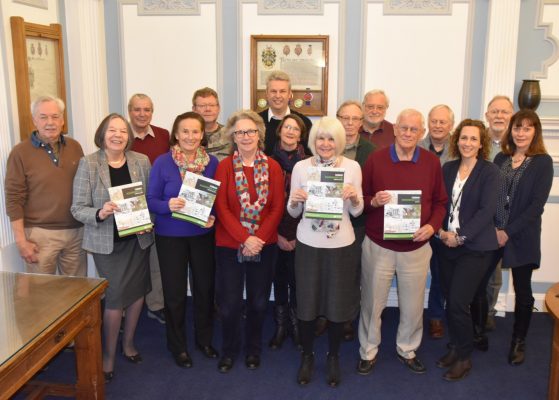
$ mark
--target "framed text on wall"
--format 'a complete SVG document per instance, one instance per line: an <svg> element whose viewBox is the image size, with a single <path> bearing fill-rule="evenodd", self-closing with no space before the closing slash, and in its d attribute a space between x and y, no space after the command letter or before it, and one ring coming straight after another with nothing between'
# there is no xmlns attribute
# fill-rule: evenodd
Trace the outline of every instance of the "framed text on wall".
<svg viewBox="0 0 559 400"><path fill-rule="evenodd" d="M66 103L63 53L62 32L60 24L41 25L32 23L27 23L20 17L10 17L15 72L20 134L21 141L27 138L35 128L32 119L30 105L35 98L45 95L59 97ZM64 116L64 124L67 129L67 115L65 111Z"/></svg>
<svg viewBox="0 0 559 400"><path fill-rule="evenodd" d="M268 107L266 99L266 79L272 71L279 70L289 74L291 81L293 96L290 102L290 107L308 116L323 116L327 114L328 85L328 59L329 37L325 35L251 35L251 108L259 113Z"/></svg>

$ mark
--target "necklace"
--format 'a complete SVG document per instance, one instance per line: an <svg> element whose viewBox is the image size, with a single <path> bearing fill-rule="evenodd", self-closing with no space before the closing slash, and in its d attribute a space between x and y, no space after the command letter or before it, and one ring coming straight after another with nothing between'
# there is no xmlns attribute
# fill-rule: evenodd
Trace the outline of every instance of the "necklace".
<svg viewBox="0 0 559 400"><path fill-rule="evenodd" d="M125 156L124 154L120 160L112 161L108 161L109 164L114 165L112 164L117 165L121 163L125 160Z"/></svg>
<svg viewBox="0 0 559 400"><path fill-rule="evenodd" d="M517 164L523 162L526 158L526 156L524 155L518 155L520 156L516 156L516 158L513 156L511 157L514 164Z"/></svg>

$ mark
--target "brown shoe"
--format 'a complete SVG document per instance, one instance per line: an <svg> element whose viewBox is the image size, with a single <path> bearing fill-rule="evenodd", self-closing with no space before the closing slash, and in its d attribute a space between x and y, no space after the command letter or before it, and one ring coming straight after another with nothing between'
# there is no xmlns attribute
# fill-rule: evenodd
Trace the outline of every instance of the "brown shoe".
<svg viewBox="0 0 559 400"><path fill-rule="evenodd" d="M437 367L442 368L450 368L457 360L458 362L458 354L455 347L451 346L446 354L442 357L436 362Z"/></svg>
<svg viewBox="0 0 559 400"><path fill-rule="evenodd" d="M472 368L472 364L470 359L465 360L459 360L455 362L447 372L443 375L443 379L450 381L457 381L462 379L467 376Z"/></svg>
<svg viewBox="0 0 559 400"><path fill-rule="evenodd" d="M434 320L434 319L429 321L429 333L431 338L434 339L440 339L444 337L444 326L442 321L440 320Z"/></svg>

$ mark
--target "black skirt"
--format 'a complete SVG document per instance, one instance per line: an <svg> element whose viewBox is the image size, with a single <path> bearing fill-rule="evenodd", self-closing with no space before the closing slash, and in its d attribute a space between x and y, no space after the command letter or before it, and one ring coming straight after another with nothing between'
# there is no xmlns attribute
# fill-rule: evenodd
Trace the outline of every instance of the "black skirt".
<svg viewBox="0 0 559 400"><path fill-rule="evenodd" d="M337 248L315 248L296 241L295 267L297 306L297 312L298 318L304 321L310 321L320 316L324 316L332 322L343 322L352 320L357 316L360 298L359 271L359 261L353 244L345 247Z"/></svg>

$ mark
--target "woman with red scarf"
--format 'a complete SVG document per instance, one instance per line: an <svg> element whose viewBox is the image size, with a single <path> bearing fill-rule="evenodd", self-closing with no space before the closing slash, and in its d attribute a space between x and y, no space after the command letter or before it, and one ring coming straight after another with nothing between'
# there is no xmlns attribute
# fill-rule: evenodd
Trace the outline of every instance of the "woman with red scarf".
<svg viewBox="0 0 559 400"><path fill-rule="evenodd" d="M278 163L265 155L263 151L265 128L262 118L253 111L244 110L234 113L229 119L225 129L233 143L233 154L220 162L214 178L221 182L216 201L217 220L216 229L216 300L221 316L223 334L222 357L218 364L218 370L223 373L229 372L241 350L241 324L243 300L243 290L246 284L245 365L248 369L259 368L262 345L262 329L268 303L277 255L277 228L283 214L284 204L284 182L281 168Z"/></svg>

